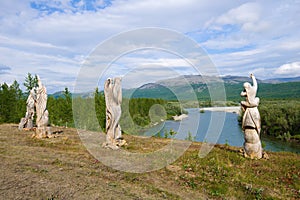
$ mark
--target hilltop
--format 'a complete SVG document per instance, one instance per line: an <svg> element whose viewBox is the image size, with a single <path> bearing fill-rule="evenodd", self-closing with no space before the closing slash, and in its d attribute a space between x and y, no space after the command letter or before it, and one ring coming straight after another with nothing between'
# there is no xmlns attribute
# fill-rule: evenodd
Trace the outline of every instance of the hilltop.
<svg viewBox="0 0 300 200"><path fill-rule="evenodd" d="M58 128L63 131L57 138L47 139L31 139L32 132L18 131L16 124L2 124L0 128L0 150L1 154L0 195L1 199L209 199L296 199L300 197L300 155L292 153L278 153L268 152L270 160L254 160L246 159L239 154L239 149L224 145L216 145L208 155L202 159L197 156L202 143L194 142L186 152L176 161L170 165L156 171L137 174L118 171L104 165L93 157L82 144L75 129L69 128ZM124 135L128 145L125 149L126 151L143 153L155 151L170 143L169 139L134 137L130 135Z"/></svg>

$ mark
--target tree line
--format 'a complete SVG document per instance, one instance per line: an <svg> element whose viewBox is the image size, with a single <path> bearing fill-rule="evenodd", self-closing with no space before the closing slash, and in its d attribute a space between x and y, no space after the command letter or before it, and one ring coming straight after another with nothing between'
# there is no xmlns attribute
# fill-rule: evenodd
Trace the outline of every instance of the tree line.
<svg viewBox="0 0 300 200"><path fill-rule="evenodd" d="M75 122L77 127L84 129L97 130L105 130L106 113L105 112L105 97L103 92L96 88L92 96L83 98L82 96L73 97L68 88L65 89L57 98L52 95L48 95L47 108L49 112L49 121L50 125L61 126L75 127ZM184 112L179 105L161 99L139 98L131 98L133 99L124 98L122 105L122 113L121 126L125 126L125 130L131 131L139 129L135 127L147 127L154 123L162 120L169 119L174 115L179 115ZM37 76L29 73L28 74L23 84L25 87L25 92L22 91L18 82L14 81L10 86L8 84L4 83L0 85L0 123L19 123L21 118L25 116L26 108L26 103L29 93L32 88L37 87ZM72 110L72 103L76 103L76 109ZM95 112L90 112L91 110L95 110ZM95 122L94 117L98 120Z"/></svg>
<svg viewBox="0 0 300 200"><path fill-rule="evenodd" d="M261 115L262 133L268 135L287 140L294 138L300 140L300 101L296 100L276 100L271 101L270 100L266 101L262 101L259 107L260 113Z"/></svg>
<svg viewBox="0 0 300 200"><path fill-rule="evenodd" d="M20 84L15 80L10 86L6 83L0 84L0 123L19 123L21 118L25 116L26 110L26 101L28 97L30 90L38 86L37 79L37 75L33 76L29 72L23 84L25 87L25 93L20 88ZM71 94L66 87L64 93L63 91L63 96L56 98L52 96L48 96L47 106L49 113L49 120L50 124L59 125L59 126L66 125L73 126L72 99Z"/></svg>
<svg viewBox="0 0 300 200"><path fill-rule="evenodd" d="M14 81L10 86L6 83L0 84L0 123L14 123L19 122L21 117L23 117L24 114L25 116L26 106L26 100L23 95L22 91L18 82Z"/></svg>
<svg viewBox="0 0 300 200"><path fill-rule="evenodd" d="M258 108L260 113L261 119L261 123L262 129L260 134L270 136L277 138L288 141L292 139L299 140L300 142L300 101L293 99L285 100L262 100ZM243 111L238 119L240 126L242 123Z"/></svg>
<svg viewBox="0 0 300 200"><path fill-rule="evenodd" d="M52 95L48 95L47 107L49 112L49 121L51 125L74 127L76 122L76 127L83 128L87 128L91 130L105 130L105 123L106 119L105 110L105 100L104 93L97 88L91 97L84 98L79 96L73 97L68 88L64 88L63 94L56 98ZM160 122L160 121L168 119L175 115L179 115L185 112L177 101L172 102L161 99L141 98L124 98L122 105L122 115L120 123L123 131L133 134ZM279 100L273 101L269 100L261 102L259 108L261 116L262 130L262 134L264 134L288 140L294 138L300 138L300 102L297 100ZM37 76L28 74L23 84L25 87L25 93L20 89L20 85L16 80L10 85L4 83L0 85L0 123L19 123L20 119L25 116L26 108L26 101L30 90L37 86ZM73 112L72 105L75 101L79 105ZM87 111L92 109L96 111L93 113ZM96 123L92 120L96 117ZM77 115L78 112L84 114Z"/></svg>

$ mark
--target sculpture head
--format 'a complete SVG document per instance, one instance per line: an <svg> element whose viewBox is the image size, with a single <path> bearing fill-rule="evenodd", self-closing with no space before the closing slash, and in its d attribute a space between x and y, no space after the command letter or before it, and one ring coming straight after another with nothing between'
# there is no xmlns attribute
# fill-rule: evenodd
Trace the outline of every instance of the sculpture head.
<svg viewBox="0 0 300 200"><path fill-rule="evenodd" d="M37 74L38 86L41 87L42 85L42 83L40 78Z"/></svg>
<svg viewBox="0 0 300 200"><path fill-rule="evenodd" d="M121 77L118 77L114 78L114 84L120 84L122 79Z"/></svg>
<svg viewBox="0 0 300 200"><path fill-rule="evenodd" d="M113 79L109 78L105 81L104 86L104 88L108 88L109 86L110 85L111 85L112 80Z"/></svg>
<svg viewBox="0 0 300 200"><path fill-rule="evenodd" d="M251 87L251 84L249 82L245 82L243 85L246 90Z"/></svg>

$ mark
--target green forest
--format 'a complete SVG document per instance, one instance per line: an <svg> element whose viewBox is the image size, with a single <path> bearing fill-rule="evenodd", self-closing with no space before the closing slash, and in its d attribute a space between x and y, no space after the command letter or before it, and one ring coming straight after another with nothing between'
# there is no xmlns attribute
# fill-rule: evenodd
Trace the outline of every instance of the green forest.
<svg viewBox="0 0 300 200"><path fill-rule="evenodd" d="M288 141L292 139L300 140L300 100L270 100L266 101L261 101L259 108L261 116L262 134L273 136L278 138L283 139Z"/></svg>
<svg viewBox="0 0 300 200"><path fill-rule="evenodd" d="M103 91L96 88L92 97L82 97L78 96L74 97L66 87L61 96L56 97L52 95L48 95L47 108L49 112L49 117L50 125L55 126L60 126L75 127L75 123L78 128L93 130L105 130L105 99ZM122 108L121 127L125 133L136 134L145 129L158 123L163 120L170 119L172 116L186 113L176 100L169 101L162 99L140 98L123 98ZM296 98L286 98L273 100L269 99L261 101L259 108L262 122L262 134L268 135L286 140L300 139L300 101ZM20 85L16 80L10 85L4 83L0 85L0 123L19 123L20 119L25 116L26 108L26 101L29 91L37 85L37 77L30 74L28 74L23 84L27 90L24 92L20 89ZM72 103L78 103L76 108L73 114ZM205 106L210 101L199 102L199 105ZM96 113L87 112L92 105ZM83 113L84 118L78 118L77 112ZM93 118L97 118L97 123L93 123Z"/></svg>
<svg viewBox="0 0 300 200"><path fill-rule="evenodd" d="M53 126L58 126L75 127L75 122L77 127L84 129L94 130L105 129L105 100L104 93L97 88L95 90L92 97L83 97L79 96L73 97L68 88L65 88L61 95L57 96L52 95L48 95L47 108L49 112L49 124ZM170 119L173 115L179 115L186 112L175 102L177 101L171 102L161 99L139 98L131 98L133 99L123 98L121 125L125 130L136 133L162 120ZM26 90L25 92L22 91L18 82L16 81L11 85L4 83L0 85L0 114L0 123L19 123L20 119L25 116L26 108L26 102L29 92L32 88L37 86L37 77L30 74L28 74L23 85L25 86ZM75 114L73 115L72 103L74 102L77 106L74 110ZM97 117L97 123L94 123L93 118ZM96 111L95 113L89 112L91 109ZM85 117L81 119L77 117L83 116ZM78 113L84 113L79 115Z"/></svg>
<svg viewBox="0 0 300 200"><path fill-rule="evenodd" d="M24 93L20 88L20 84L15 80L10 86L6 83L0 84L0 123L19 123L21 118L25 116L26 108L26 102L29 92L32 88L37 86L37 77L30 74L29 73L25 80L24 85L26 87L26 91ZM62 97L56 98L48 94L47 108L50 114L50 123L55 125L64 126L68 125L70 126L74 126L73 120L72 109L72 99L71 94L66 87Z"/></svg>
<svg viewBox="0 0 300 200"><path fill-rule="evenodd" d="M183 100L195 100L196 98L200 101L208 101L211 99L209 89L205 83L191 83L190 85L186 85L172 86L168 87L161 85L157 84L153 87L144 89L143 88L133 89L124 90L124 96L127 97L132 94L132 97L137 98L161 98L167 100L174 100L178 99ZM288 82L286 83L279 83L275 84L267 83L260 83L258 91L257 96L270 100L275 99L300 99L300 82ZM237 101L237 102L241 100L240 93L242 89L242 82L240 83L224 83L226 97L227 101ZM218 84L210 84L211 89L215 91L222 90L222 85Z"/></svg>

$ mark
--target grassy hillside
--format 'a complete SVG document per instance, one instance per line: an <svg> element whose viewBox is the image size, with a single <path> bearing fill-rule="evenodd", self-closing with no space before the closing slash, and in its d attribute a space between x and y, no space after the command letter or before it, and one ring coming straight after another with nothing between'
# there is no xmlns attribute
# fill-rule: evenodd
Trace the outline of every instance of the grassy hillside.
<svg viewBox="0 0 300 200"><path fill-rule="evenodd" d="M289 83L271 84L263 84L259 87L258 96L261 96L262 98L269 99L279 98L286 99L293 99L300 98L300 82L287 82Z"/></svg>
<svg viewBox="0 0 300 200"><path fill-rule="evenodd" d="M0 199L300 199L300 155L289 153L274 153L268 152L270 160L252 160L244 158L240 155L238 149L227 146L217 145L205 158L199 159L198 152L202 143L193 143L187 151L177 161L162 169L155 171L141 174L129 173L114 170L104 165L91 156L82 144L75 129L61 129L65 131L57 138L37 140L30 137L32 132L17 131L17 125L9 124L0 125L0 156L1 160L0 171ZM147 152L157 150L169 143L168 139L134 137L129 135L124 136L129 145L125 149L131 152Z"/></svg>
<svg viewBox="0 0 300 200"><path fill-rule="evenodd" d="M175 94L169 89L168 88L161 85L156 85L156 87L141 89L140 88L136 89L131 89L125 90L123 88L123 97L130 98L153 98L169 100L173 100L177 99Z"/></svg>

